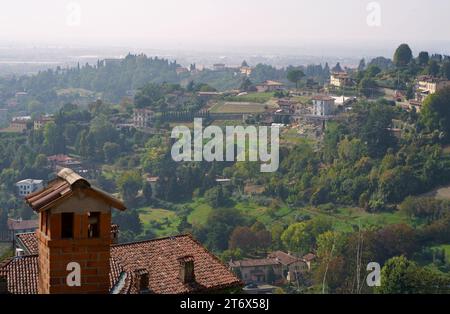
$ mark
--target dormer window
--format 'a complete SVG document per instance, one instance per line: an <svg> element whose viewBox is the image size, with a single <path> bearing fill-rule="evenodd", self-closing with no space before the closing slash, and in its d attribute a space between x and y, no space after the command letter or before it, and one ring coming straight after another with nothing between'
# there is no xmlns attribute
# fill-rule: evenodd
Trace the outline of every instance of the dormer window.
<svg viewBox="0 0 450 314"><path fill-rule="evenodd" d="M64 239L71 239L73 238L74 230L74 213L62 213L61 216L61 238Z"/></svg>
<svg viewBox="0 0 450 314"><path fill-rule="evenodd" d="M100 236L100 212L89 212L88 215L88 238L99 238Z"/></svg>

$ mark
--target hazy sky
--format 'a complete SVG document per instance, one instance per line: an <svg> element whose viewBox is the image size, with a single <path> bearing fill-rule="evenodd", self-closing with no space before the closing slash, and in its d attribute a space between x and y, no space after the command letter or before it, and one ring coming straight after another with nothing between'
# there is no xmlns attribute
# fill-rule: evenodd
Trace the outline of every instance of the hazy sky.
<svg viewBox="0 0 450 314"><path fill-rule="evenodd" d="M0 41L10 41L37 44L45 42L56 44L76 44L138 45L144 47L159 45L164 46L208 47L228 45L235 46L277 46L294 47L310 42L322 43L341 42L369 45L382 41L400 42L443 41L450 41L450 0L381 0L377 1L359 0L73 0L0 0ZM368 4L372 2L376 3L368 9Z"/></svg>

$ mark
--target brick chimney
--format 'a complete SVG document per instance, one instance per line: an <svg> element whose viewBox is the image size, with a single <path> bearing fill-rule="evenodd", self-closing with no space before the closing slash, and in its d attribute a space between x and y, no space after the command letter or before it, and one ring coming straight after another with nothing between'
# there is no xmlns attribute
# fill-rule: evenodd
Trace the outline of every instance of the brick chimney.
<svg viewBox="0 0 450 314"><path fill-rule="evenodd" d="M111 244L118 244L119 240L119 226L114 224L111 227Z"/></svg>
<svg viewBox="0 0 450 314"><path fill-rule="evenodd" d="M39 261L39 276L38 293L43 294L85 293L96 294L104 294L109 293L110 254L111 236L111 212L112 208L124 210L125 206L119 201L98 189L91 187L90 183L69 169L63 169L55 180L50 182L48 187L42 191L31 195L26 199L28 203L39 215L39 227L36 233L38 243Z"/></svg>
<svg viewBox="0 0 450 314"><path fill-rule="evenodd" d="M194 260L193 256L187 255L189 256L185 256L178 259L180 267L179 272L179 278L183 284L187 284L195 282L194 261Z"/></svg>

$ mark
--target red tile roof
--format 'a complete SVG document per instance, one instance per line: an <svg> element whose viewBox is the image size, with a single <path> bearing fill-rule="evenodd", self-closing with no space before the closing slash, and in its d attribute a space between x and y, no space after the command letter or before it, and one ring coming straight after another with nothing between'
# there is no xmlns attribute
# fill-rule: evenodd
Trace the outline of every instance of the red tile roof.
<svg viewBox="0 0 450 314"><path fill-rule="evenodd" d="M316 255L312 253L309 253L304 256L303 257L304 260L307 261L311 261L315 259L316 257Z"/></svg>
<svg viewBox="0 0 450 314"><path fill-rule="evenodd" d="M276 251L269 254L270 259L271 258L274 258L278 260L281 264L286 265L288 265L301 260L301 259L287 253L280 251Z"/></svg>
<svg viewBox="0 0 450 314"><path fill-rule="evenodd" d="M198 242L191 235L182 235L178 236L133 243L117 245L111 247L111 254L130 276L138 269L146 269L149 274L149 288L151 292L163 294L176 294L224 289L230 287L236 287L241 285L239 279L232 273L214 255L209 252ZM187 256L192 256L194 263L195 285L183 284L179 278L179 259Z"/></svg>
<svg viewBox="0 0 450 314"><path fill-rule="evenodd" d="M7 222L8 228L10 230L19 230L36 229L38 226L38 220L19 220L11 219L9 218Z"/></svg>
<svg viewBox="0 0 450 314"><path fill-rule="evenodd" d="M275 258L262 258L260 259L247 259L236 261L231 261L230 264L231 267L250 267L265 266L278 265L279 261Z"/></svg>
<svg viewBox="0 0 450 314"><path fill-rule="evenodd" d="M136 271L144 269L149 272L149 289L152 293L163 294L179 294L223 289L242 286L241 281L219 260L190 235L177 236L125 244L111 245L111 252L110 289L116 288L117 292L124 293L137 293L136 286ZM38 268L37 249L37 239L34 233L18 234L19 241L30 254L36 254L20 258L15 258L10 261L6 269L8 273L8 284L12 293L37 293ZM183 284L179 278L179 259L190 255L194 262L195 284ZM122 286L118 283L124 278Z"/></svg>
<svg viewBox="0 0 450 314"><path fill-rule="evenodd" d="M237 261L232 261L229 263L230 267L247 267L268 266L278 265L281 264L286 266L295 262L304 261L304 259L296 257L287 253L280 251L275 251L269 254L268 254L267 258L255 259L245 259Z"/></svg>
<svg viewBox="0 0 450 314"><path fill-rule="evenodd" d="M336 100L332 97L325 95L317 95L312 97L312 100L323 101L333 101Z"/></svg>
<svg viewBox="0 0 450 314"><path fill-rule="evenodd" d="M0 267L7 276L7 285L9 293L16 294L37 294L38 278L39 271L38 266L38 255L31 255L22 257L12 258L3 263Z"/></svg>
<svg viewBox="0 0 450 314"><path fill-rule="evenodd" d="M25 233L17 234L16 236L18 244L29 254L32 255L37 255L38 253L38 244L36 236L37 235L33 232L29 233Z"/></svg>
<svg viewBox="0 0 450 314"><path fill-rule="evenodd" d="M8 292L12 294L37 294L38 292L39 269L38 264L38 255L27 255L29 256L15 257L10 259L0 265L0 272L6 273L7 277L7 284ZM116 263L114 259L111 259L110 264L111 269L110 274L110 288L112 288L118 281L123 270L121 266Z"/></svg>

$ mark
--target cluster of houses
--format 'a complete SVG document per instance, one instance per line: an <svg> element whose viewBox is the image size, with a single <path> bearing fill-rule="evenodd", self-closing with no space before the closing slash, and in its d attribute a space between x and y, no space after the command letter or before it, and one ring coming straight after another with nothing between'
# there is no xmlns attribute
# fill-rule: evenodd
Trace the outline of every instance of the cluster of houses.
<svg viewBox="0 0 450 314"><path fill-rule="evenodd" d="M4 129L0 130L4 132L22 133L31 127L35 130L39 130L45 127L49 123L54 122L54 118L53 115L42 115L34 119L30 116L18 116L12 117L8 127ZM0 125L8 122L8 109L0 109Z"/></svg>
<svg viewBox="0 0 450 314"><path fill-rule="evenodd" d="M217 63L213 64L210 70L217 72L220 72L230 70L234 71L248 77L249 76L250 76L254 68L250 66L244 61L242 65L239 67L228 67L226 64L222 63ZM205 70L205 66L197 66L194 64L189 67L179 66L176 69L177 76L178 75L180 75L188 73L194 74L199 72Z"/></svg>
<svg viewBox="0 0 450 314"><path fill-rule="evenodd" d="M434 94L438 92L447 87L450 87L450 80L442 78L435 77L428 75L422 75L417 78L415 86L415 95L414 99L410 100L408 107L410 109L414 108L418 112L420 112L423 102L427 96Z"/></svg>
<svg viewBox="0 0 450 314"><path fill-rule="evenodd" d="M312 264L316 257L313 253L300 257L281 251L270 252L265 258L252 259L234 260L229 260L229 267L245 284L280 284L296 282L303 280L303 274L311 270Z"/></svg>

